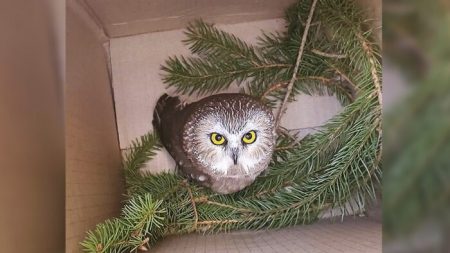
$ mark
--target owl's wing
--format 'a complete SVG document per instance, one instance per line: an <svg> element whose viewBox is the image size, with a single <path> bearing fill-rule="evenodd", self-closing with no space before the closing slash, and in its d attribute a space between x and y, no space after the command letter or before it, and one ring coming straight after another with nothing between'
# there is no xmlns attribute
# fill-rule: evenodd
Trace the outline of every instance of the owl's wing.
<svg viewBox="0 0 450 253"><path fill-rule="evenodd" d="M183 134L183 128L187 118L191 114L193 104L187 105L183 104L178 97L171 97L165 94L159 98L154 111L153 120L153 125L159 136L162 143L166 149L174 159L179 167L180 166L184 174L189 177L197 177L200 173L188 158L185 153L182 146Z"/></svg>
<svg viewBox="0 0 450 253"><path fill-rule="evenodd" d="M152 123L154 128L158 134L161 141L164 146L175 160L179 163L180 159L184 158L184 153L181 148L181 145L177 145L177 143L181 143L181 136L183 128L184 121L182 115L182 103L178 97L171 97L166 94L160 97L156 105L154 112L153 119Z"/></svg>

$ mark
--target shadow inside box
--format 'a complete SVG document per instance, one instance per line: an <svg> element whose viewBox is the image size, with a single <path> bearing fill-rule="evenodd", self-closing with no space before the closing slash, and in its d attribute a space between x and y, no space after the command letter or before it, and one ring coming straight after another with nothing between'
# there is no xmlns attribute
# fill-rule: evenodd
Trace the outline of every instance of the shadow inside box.
<svg viewBox="0 0 450 253"><path fill-rule="evenodd" d="M331 219L322 220L310 225L302 225L279 229L254 231L235 231L227 233L211 234L189 234L178 236L170 236L157 243L151 251L155 253L207 253L211 252L220 253L225 253L238 252L242 253L297 252L314 253L323 252L332 253L336 252L357 253L362 252L371 253L382 252L382 224L375 220L364 217L345 217L343 221L339 219Z"/></svg>

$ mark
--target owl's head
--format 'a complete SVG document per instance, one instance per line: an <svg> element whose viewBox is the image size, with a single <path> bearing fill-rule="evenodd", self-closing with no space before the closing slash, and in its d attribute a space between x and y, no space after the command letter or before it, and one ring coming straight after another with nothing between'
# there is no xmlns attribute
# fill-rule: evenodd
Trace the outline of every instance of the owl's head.
<svg viewBox="0 0 450 253"><path fill-rule="evenodd" d="M208 98L194 108L189 120L184 129L184 135L183 145L194 163L199 165L210 173L231 176L256 175L263 171L268 165L271 159L275 144L274 117L270 109L257 100L249 96L241 94L220 94Z"/></svg>

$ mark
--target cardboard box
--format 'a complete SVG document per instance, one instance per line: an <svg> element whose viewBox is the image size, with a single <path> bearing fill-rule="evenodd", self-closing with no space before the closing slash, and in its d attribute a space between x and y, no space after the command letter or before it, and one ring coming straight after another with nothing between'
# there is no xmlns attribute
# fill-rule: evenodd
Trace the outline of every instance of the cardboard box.
<svg viewBox="0 0 450 253"><path fill-rule="evenodd" d="M160 66L169 55L187 54L188 50L182 44L183 34L181 29L191 20L201 18L216 23L220 28L233 33L248 42L254 42L260 30L273 31L283 28L282 18L284 9L294 0L230 0L226 1L212 0L67 0L66 73L65 109L66 141L66 252L80 252L79 242L84 238L85 232L104 220L118 215L122 204L124 189L124 181L122 173L121 154L129 145L131 141L151 130L152 112L157 99L166 91L160 77ZM309 132L311 127L319 126L342 109L335 97L318 97L300 96L295 104L291 104L283 121L286 127L303 129L303 134ZM174 163L164 150L145 169L154 172L174 168ZM381 1L377 0L360 1L369 8L369 15L380 21ZM237 87L230 87L231 92ZM292 117L299 114L303 117Z"/></svg>

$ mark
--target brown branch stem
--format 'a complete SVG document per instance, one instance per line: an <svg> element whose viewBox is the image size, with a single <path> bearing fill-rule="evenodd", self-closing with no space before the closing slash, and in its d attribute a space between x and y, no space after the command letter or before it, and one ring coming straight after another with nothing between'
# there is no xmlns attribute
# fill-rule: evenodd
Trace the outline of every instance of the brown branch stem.
<svg viewBox="0 0 450 253"><path fill-rule="evenodd" d="M273 85L272 85L263 93L261 97L262 99L266 98L269 94L276 90L286 87L287 83L288 82L280 82L282 83L277 83Z"/></svg>
<svg viewBox="0 0 450 253"><path fill-rule="evenodd" d="M219 206L232 209L240 212L253 212L250 209L240 208L225 204L217 202L211 201L207 200L209 201L204 202L207 204Z"/></svg>
<svg viewBox="0 0 450 253"><path fill-rule="evenodd" d="M186 181L186 185L185 185L191 200L192 208L193 206L194 216L194 223L192 229L195 230L197 229L198 219L198 214L196 206L196 203L192 193L192 191L188 183Z"/></svg>
<svg viewBox="0 0 450 253"><path fill-rule="evenodd" d="M317 55L329 58L343 59L348 57L346 56L348 55L342 54L328 53L321 51L317 49L312 49L311 52Z"/></svg>
<svg viewBox="0 0 450 253"><path fill-rule="evenodd" d="M251 212L251 210L250 209L240 208L233 206L217 202L208 200L208 197L206 196L199 196L201 197L194 198L194 202L195 202L199 204L207 204L219 206L227 208L233 209L240 212Z"/></svg>
<svg viewBox="0 0 450 253"><path fill-rule="evenodd" d="M311 7L306 25L304 31L302 38L301 45L300 45L295 66L293 72L292 77L288 85L286 94L284 99L280 107L276 118L275 125L276 129L277 129L280 123L280 121L284 111L291 92L299 69L303 53L307 37L311 23L317 1L318 0L314 0Z"/></svg>
<svg viewBox="0 0 450 253"><path fill-rule="evenodd" d="M217 224L232 223L236 223L240 221L238 220L209 220L205 221L200 221L199 220L198 225L208 225Z"/></svg>
<svg viewBox="0 0 450 253"><path fill-rule="evenodd" d="M333 65L331 65L331 68L337 72L346 82L347 80L348 86L347 86L351 91L351 97L353 101L355 99L357 94L359 90L359 89L351 79L344 73L340 69Z"/></svg>
<svg viewBox="0 0 450 253"><path fill-rule="evenodd" d="M263 100L270 95L270 93L274 92L275 91L286 87L288 83L286 82L281 82L272 85L261 95L261 99ZM333 80L328 78L320 76L310 76L306 77L300 77L295 79L296 81L301 80L314 80L321 81L324 85L331 86L332 81ZM353 94L356 88L352 87L350 87L351 93L345 89L346 88L342 86L335 83L333 83L339 89L344 93L346 97L352 101L354 101L355 97L354 94ZM350 81L347 76L343 78L349 82L350 82ZM337 69L333 69L337 72L340 70ZM339 73L339 74L343 76L340 71ZM350 86L354 84L350 83Z"/></svg>
<svg viewBox="0 0 450 253"><path fill-rule="evenodd" d="M381 107L383 103L382 100L382 93L381 82L377 72L375 61L374 59L375 57L372 51L373 51L371 47L369 45L364 37L360 34L358 34L358 38L359 38L362 45L363 50L365 51L368 57L371 69L371 74L374 85L377 92L378 102L379 100L379 104Z"/></svg>
<svg viewBox="0 0 450 253"><path fill-rule="evenodd" d="M383 104L382 97L382 91L381 82L377 72L375 61L374 59L375 57L372 49L369 45L364 37L360 34L358 34L358 38L359 38L362 44L363 49L366 53L369 60L370 65L371 69L371 74L377 95L379 106L381 109ZM378 164L381 159L382 153L382 142L380 145L380 146L379 154L377 156ZM378 125L377 130L380 140L382 137L382 132L383 134L382 127Z"/></svg>
<svg viewBox="0 0 450 253"><path fill-rule="evenodd" d="M286 82L282 82L276 83L270 86L269 87L261 96L262 100L263 99L268 96L272 92L282 88L285 88L288 84L287 80ZM309 76L307 77L299 77L301 78L296 77L294 81L301 80L316 80L324 82L324 83L332 81L328 78L327 78L319 76Z"/></svg>

